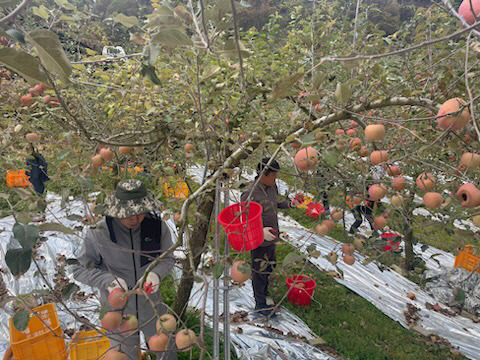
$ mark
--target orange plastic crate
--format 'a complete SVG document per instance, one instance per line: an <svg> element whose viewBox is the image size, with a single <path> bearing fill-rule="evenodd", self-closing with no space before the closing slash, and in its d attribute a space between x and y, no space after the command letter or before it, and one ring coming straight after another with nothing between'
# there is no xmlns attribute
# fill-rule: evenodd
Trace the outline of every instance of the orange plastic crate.
<svg viewBox="0 0 480 360"><path fill-rule="evenodd" d="M463 251L458 254L455 259L454 267L461 267L469 271L472 271L478 267L480 263L480 256L475 256L474 251L474 245L466 245ZM476 272L480 272L480 268L478 268Z"/></svg>
<svg viewBox="0 0 480 360"><path fill-rule="evenodd" d="M54 303L48 304L34 308L26 329L20 333L14 326L12 317L9 320L10 344L15 360L67 360L68 354L63 336L63 332L60 325Z"/></svg>
<svg viewBox="0 0 480 360"><path fill-rule="evenodd" d="M26 175L26 170L7 170L6 175L6 182L8 187L28 187L32 185L30 181L29 180L29 176Z"/></svg>
<svg viewBox="0 0 480 360"><path fill-rule="evenodd" d="M97 331L93 330L88 331L80 331L75 334L72 340L70 347L70 360L90 360L103 359L105 353L110 347L110 343L109 339L105 336L100 335Z"/></svg>
<svg viewBox="0 0 480 360"><path fill-rule="evenodd" d="M189 193L187 184L183 181L173 180L169 182L164 182L164 195L167 197L184 198L188 197L188 193Z"/></svg>

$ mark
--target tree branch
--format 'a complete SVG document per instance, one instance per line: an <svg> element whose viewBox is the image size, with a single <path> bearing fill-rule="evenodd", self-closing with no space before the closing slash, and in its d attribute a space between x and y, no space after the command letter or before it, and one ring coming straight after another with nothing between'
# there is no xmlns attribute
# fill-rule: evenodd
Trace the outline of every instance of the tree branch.
<svg viewBox="0 0 480 360"><path fill-rule="evenodd" d="M14 20L19 13L33 1L31 0L23 0L12 12L1 19L0 20L0 26L1 26L5 25Z"/></svg>

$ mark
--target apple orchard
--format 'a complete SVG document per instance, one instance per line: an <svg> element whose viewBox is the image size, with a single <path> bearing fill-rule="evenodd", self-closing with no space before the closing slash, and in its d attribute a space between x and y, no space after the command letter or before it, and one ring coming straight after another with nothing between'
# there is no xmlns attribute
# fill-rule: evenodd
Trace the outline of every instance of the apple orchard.
<svg viewBox="0 0 480 360"><path fill-rule="evenodd" d="M85 202L85 226L93 226L102 213L101 203L119 180L135 176L133 167L148 169L147 186L163 203L177 225L178 239L167 253L180 249L185 253L179 265L181 275L169 313L156 318L157 334L147 341L151 351L164 351L171 335L180 350L197 347L201 358L209 353L204 341L204 316L194 332L182 319L195 281L206 281L206 276L222 277L224 269L235 287L249 279L249 259L237 251L227 256L214 245L215 206L221 202L218 189L242 190L246 179L241 175L251 171L263 156L275 157L281 165L280 177L293 191L314 194L313 203L321 202L322 187L318 185L319 173L326 186L331 210L308 224L307 235L341 236L343 256L320 253L334 264L342 262L355 267L355 251L364 254L368 261L395 263L407 274L421 275L426 266L413 250L421 231L431 226L448 238L448 248L456 252L468 243L478 244L474 226L468 237L455 237L455 220L480 226L480 192L478 180L480 160L478 115L480 36L469 0L461 2L437 1L438 6L419 7L391 34L369 20L369 4L358 1L280 1L283 12L272 11L261 28L245 25L254 7L263 2L205 1L139 2L136 15L114 11L102 21L89 15L99 5L92 1L41 1L0 1L4 17L0 22L0 93L2 113L2 171L21 167L32 149L42 153L49 162L48 190L67 199L71 194ZM41 226L29 221L45 210L45 198L28 189L3 188L1 196L2 216L14 215L17 224L35 238L19 255L20 261L5 260L11 272L18 278L37 265L34 248L40 241ZM367 230L350 237L344 227L346 214L367 199L383 204L374 209L373 232ZM114 311L101 314L101 328L127 335L138 326L135 316ZM401 235L404 250L387 259L378 247L379 235L388 231ZM186 200L164 196L164 184L185 181L190 189ZM102 56L99 45L106 41L122 44L129 55L117 58ZM112 292L107 300L114 309L121 309L134 290ZM199 165L202 170L202 183L193 182L186 169ZM214 253L215 262L199 268L203 253ZM419 225L417 209L426 209L429 214ZM123 354L112 348L108 359L123 359ZM62 295L51 291L54 302L63 303ZM474 12L480 13L480 1L471 0ZM294 216L301 223L307 217L299 211ZM94 320L78 319L95 329ZM76 230L58 227L54 229L70 234ZM98 192L95 205L89 198L91 192Z"/></svg>

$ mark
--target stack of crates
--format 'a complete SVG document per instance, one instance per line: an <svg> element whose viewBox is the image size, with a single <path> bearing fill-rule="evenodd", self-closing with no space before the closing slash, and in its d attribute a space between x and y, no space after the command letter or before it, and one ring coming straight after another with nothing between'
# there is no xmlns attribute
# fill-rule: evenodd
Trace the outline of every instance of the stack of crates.
<svg viewBox="0 0 480 360"><path fill-rule="evenodd" d="M14 360L67 360L68 354L65 343L63 331L60 325L57 313L54 304L50 303L33 309L26 329L20 332L15 328L12 317L9 321L10 344Z"/></svg>
<svg viewBox="0 0 480 360"><path fill-rule="evenodd" d="M474 251L474 245L466 245L464 249L456 256L455 260L454 267L461 267L469 271L473 271L473 270L477 269L477 272L480 272L480 256L475 256Z"/></svg>
<svg viewBox="0 0 480 360"><path fill-rule="evenodd" d="M189 193L188 187L186 183L186 182L172 178L168 179L161 179L165 182L163 183L164 189L164 196L166 197L183 198L187 198Z"/></svg>
<svg viewBox="0 0 480 360"><path fill-rule="evenodd" d="M6 175L6 183L8 187L28 187L32 185L30 181L29 180L29 176L26 175L26 170L7 170Z"/></svg>

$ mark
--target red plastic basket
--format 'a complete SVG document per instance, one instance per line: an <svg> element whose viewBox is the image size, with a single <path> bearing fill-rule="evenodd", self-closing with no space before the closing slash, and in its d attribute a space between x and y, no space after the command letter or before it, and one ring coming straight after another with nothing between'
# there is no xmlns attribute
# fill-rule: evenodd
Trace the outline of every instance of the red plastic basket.
<svg viewBox="0 0 480 360"><path fill-rule="evenodd" d="M307 306L311 304L312 299L314 291L316 287L316 283L313 279L308 276L295 274L292 277L286 278L286 284L288 289L288 300L294 304L301 306Z"/></svg>
<svg viewBox="0 0 480 360"><path fill-rule="evenodd" d="M233 249L243 252L246 251L250 251L260 246L264 242L262 215L262 207L259 203L253 202L246 203L242 202L227 207L218 214L218 220L226 232L229 242Z"/></svg>

